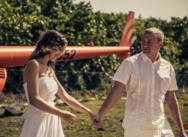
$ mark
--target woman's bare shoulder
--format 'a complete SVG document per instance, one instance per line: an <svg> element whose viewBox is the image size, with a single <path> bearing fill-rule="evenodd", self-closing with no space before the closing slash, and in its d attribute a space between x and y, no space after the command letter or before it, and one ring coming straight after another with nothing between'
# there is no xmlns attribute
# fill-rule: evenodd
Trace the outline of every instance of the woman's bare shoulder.
<svg viewBox="0 0 188 137"><path fill-rule="evenodd" d="M37 70L35 71L39 70L39 66L38 62L34 59L32 60L30 60L26 63L24 71L34 71Z"/></svg>

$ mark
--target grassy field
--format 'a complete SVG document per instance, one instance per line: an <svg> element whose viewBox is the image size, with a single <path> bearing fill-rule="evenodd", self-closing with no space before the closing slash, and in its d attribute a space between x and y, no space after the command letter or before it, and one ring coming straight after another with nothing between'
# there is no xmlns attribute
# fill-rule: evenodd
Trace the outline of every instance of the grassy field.
<svg viewBox="0 0 188 137"><path fill-rule="evenodd" d="M92 126L89 119L86 114L80 113L71 109L71 108L66 105L58 106L61 109L70 111L77 115L77 119L73 124L69 124L62 120L63 129L66 137L123 137L123 129L121 125L122 123L124 112L124 105L125 99L121 99L118 103L107 115L104 120L104 131L99 131L93 127ZM0 118L0 137L18 137L19 135L24 121L24 117L20 116L16 116L12 117ZM176 95L179 101L182 117L184 124L188 122L188 93L184 93L180 92ZM97 100L99 99L94 100L85 99L85 100L80 102L89 108L94 112L97 113L102 104L104 100ZM168 118L176 137L178 137L176 128L167 111L166 113ZM0 95L0 102L3 103L3 99L6 99L6 96L2 97L1 96L3 95ZM13 99L18 100L16 97L12 97ZM4 112L0 109L0 114ZM24 110L27 111L27 109Z"/></svg>

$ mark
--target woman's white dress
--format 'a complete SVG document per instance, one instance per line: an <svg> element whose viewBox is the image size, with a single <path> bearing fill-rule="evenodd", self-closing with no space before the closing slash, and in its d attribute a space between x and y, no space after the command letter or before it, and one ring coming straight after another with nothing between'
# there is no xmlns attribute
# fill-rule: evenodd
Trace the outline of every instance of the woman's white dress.
<svg viewBox="0 0 188 137"><path fill-rule="evenodd" d="M29 100L28 95L27 83L25 83L23 84L27 99L28 105L28 112L25 117L24 125L23 125L20 137L64 137L64 135L61 123L61 119L57 116L43 111L31 105ZM58 86L56 82L53 77L40 77L39 80L39 93L41 98L45 100L48 104L54 106L55 104L54 99L55 101L56 96L55 95L57 92Z"/></svg>

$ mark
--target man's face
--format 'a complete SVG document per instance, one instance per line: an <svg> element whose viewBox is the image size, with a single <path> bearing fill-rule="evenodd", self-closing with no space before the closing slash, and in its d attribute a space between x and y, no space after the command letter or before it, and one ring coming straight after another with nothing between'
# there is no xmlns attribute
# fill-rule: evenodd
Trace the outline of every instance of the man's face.
<svg viewBox="0 0 188 137"><path fill-rule="evenodd" d="M162 41L158 41L157 37L152 33L144 33L144 35L142 37L141 46L143 53L145 53L147 55L154 55L158 53L163 44L163 43Z"/></svg>

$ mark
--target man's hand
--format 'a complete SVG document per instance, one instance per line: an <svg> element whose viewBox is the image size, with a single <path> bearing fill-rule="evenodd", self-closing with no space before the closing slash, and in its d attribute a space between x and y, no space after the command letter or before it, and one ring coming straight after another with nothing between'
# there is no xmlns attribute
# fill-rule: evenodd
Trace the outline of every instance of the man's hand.
<svg viewBox="0 0 188 137"><path fill-rule="evenodd" d="M96 116L93 120L93 124L95 128L100 129L104 128L103 127L103 125L100 117L97 113Z"/></svg>

